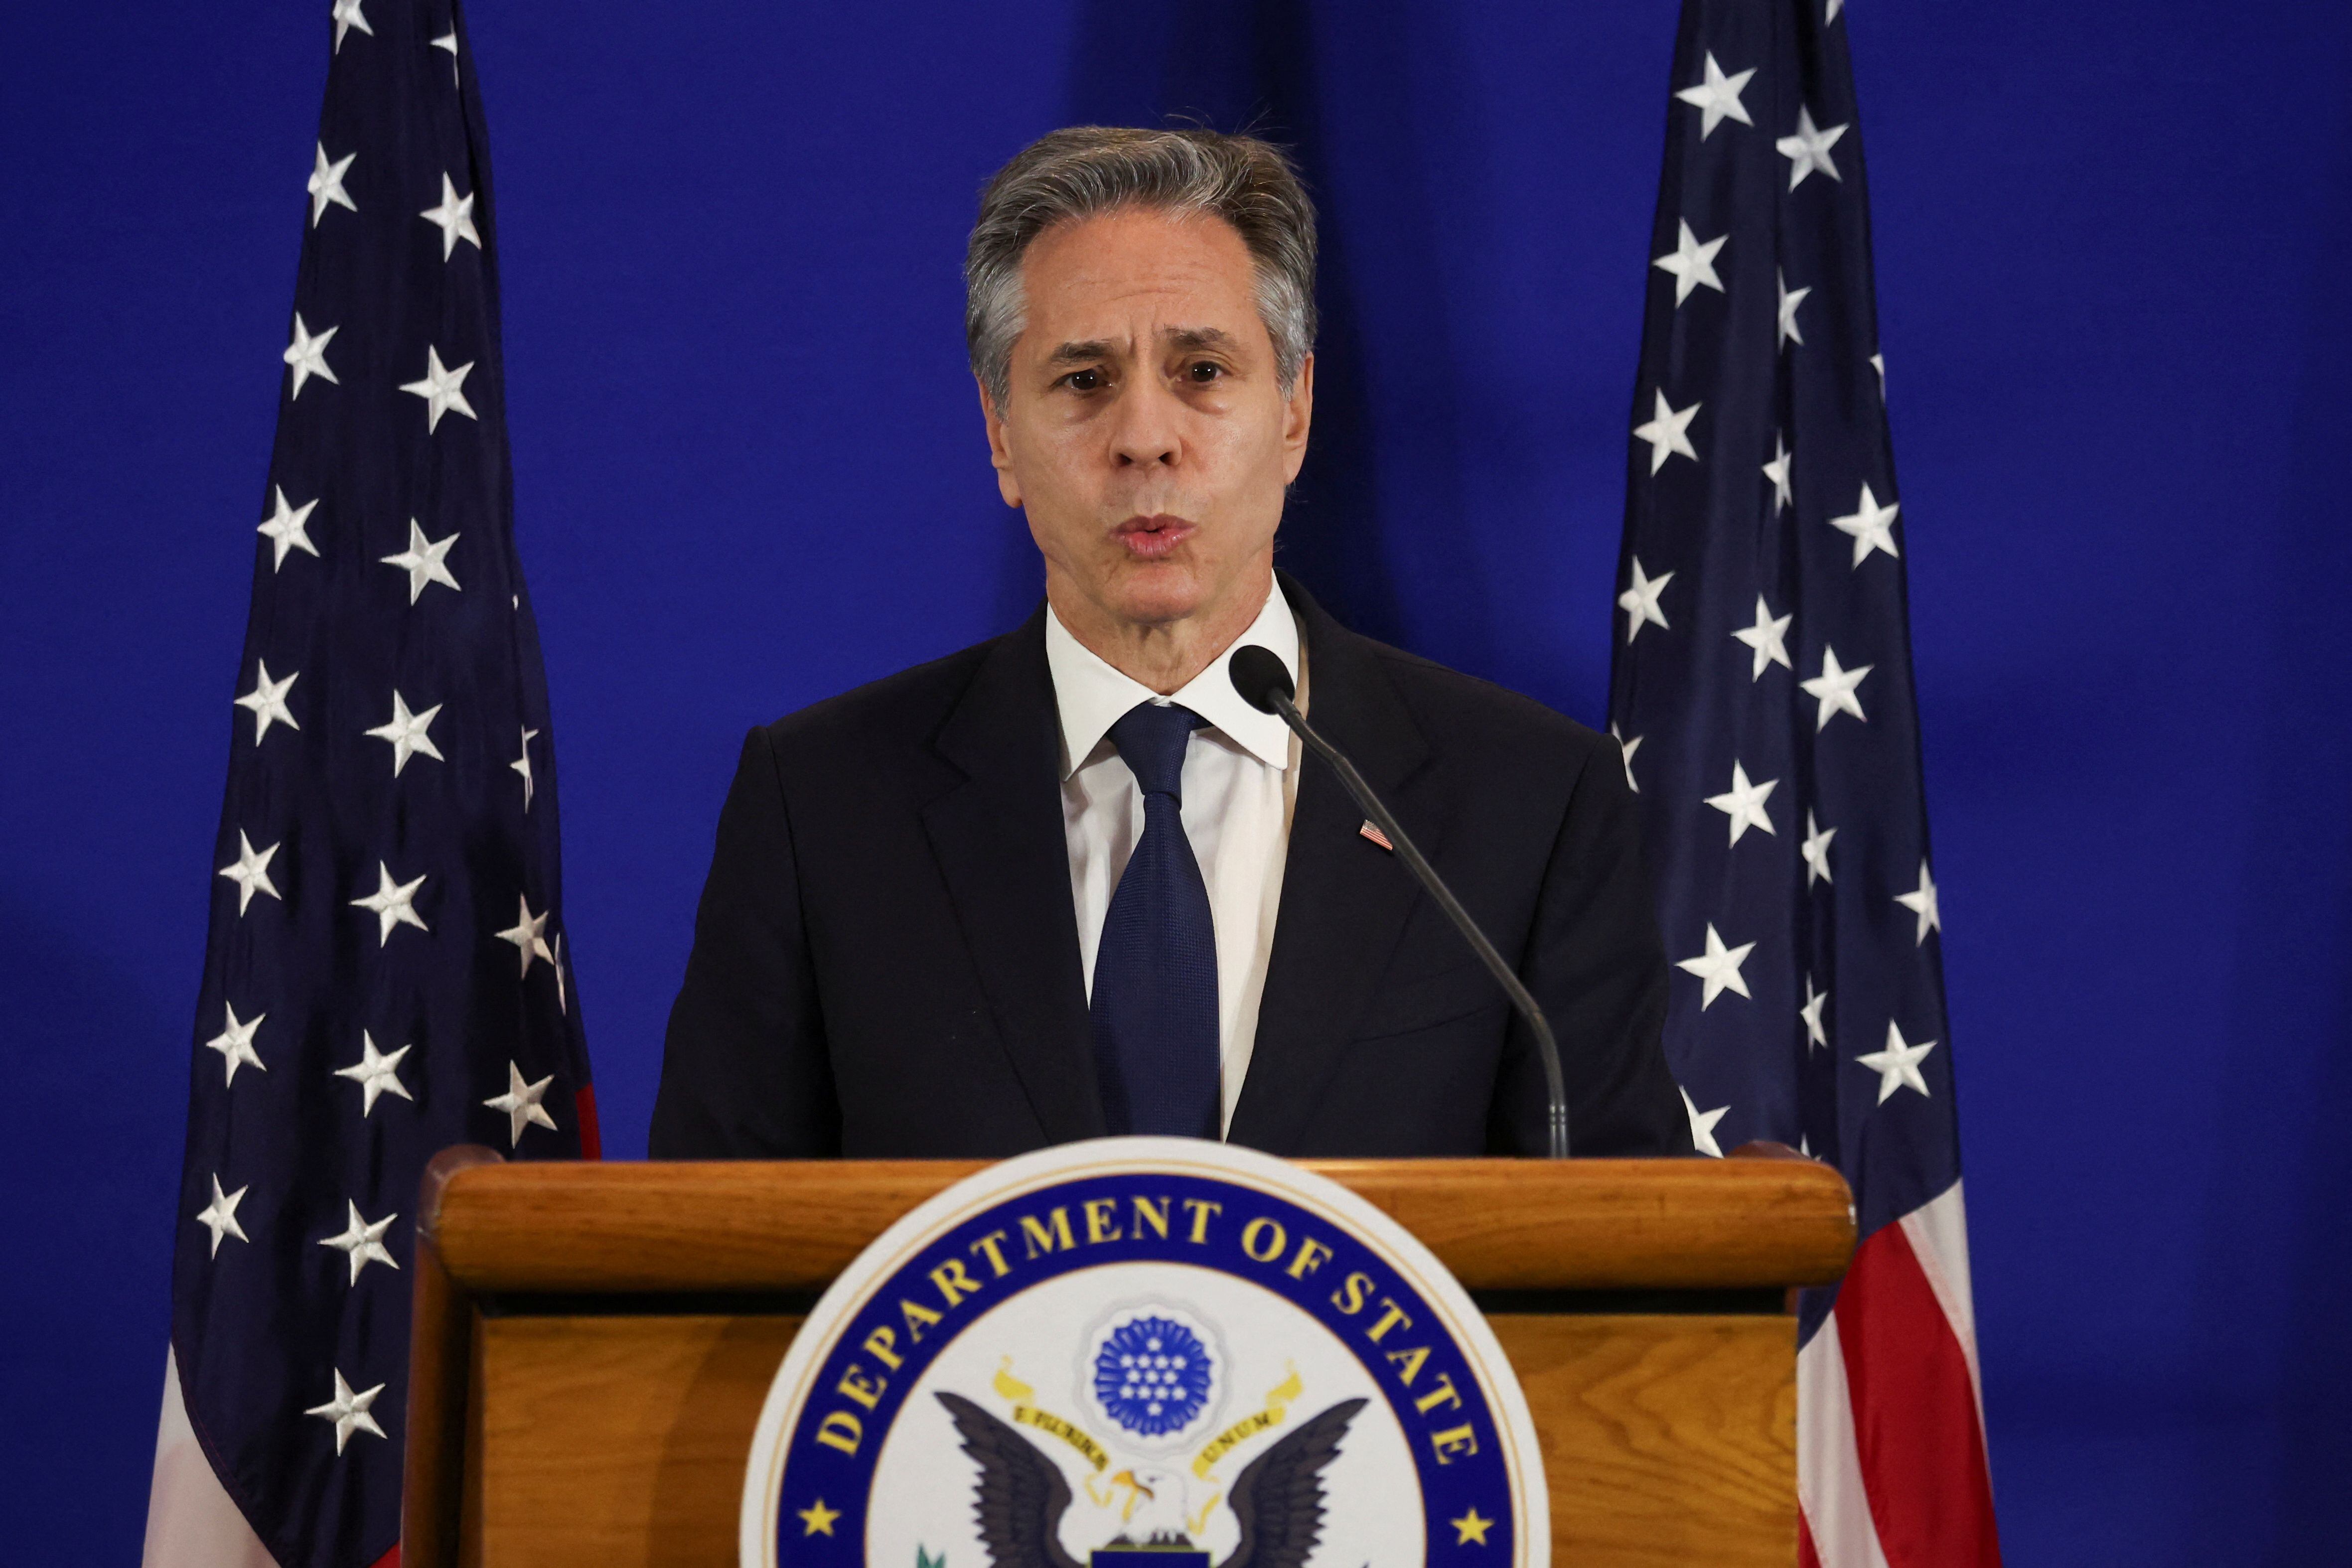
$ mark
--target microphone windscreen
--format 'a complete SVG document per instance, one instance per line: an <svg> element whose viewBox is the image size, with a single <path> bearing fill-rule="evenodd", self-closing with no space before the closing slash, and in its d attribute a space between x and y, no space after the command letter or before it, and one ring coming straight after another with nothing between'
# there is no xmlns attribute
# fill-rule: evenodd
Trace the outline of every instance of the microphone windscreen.
<svg viewBox="0 0 2352 1568"><path fill-rule="evenodd" d="M1275 697L1291 698L1295 694L1295 685L1280 656L1262 645L1246 644L1235 650L1228 661L1229 674L1237 692L1254 708L1269 714L1276 712Z"/></svg>

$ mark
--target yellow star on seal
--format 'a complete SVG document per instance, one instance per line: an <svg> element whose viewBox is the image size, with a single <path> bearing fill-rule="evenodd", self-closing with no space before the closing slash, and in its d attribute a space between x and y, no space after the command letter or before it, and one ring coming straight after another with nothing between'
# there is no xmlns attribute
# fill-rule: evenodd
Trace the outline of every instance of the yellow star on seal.
<svg viewBox="0 0 2352 1568"><path fill-rule="evenodd" d="M1486 1531L1496 1524L1497 1521L1482 1517L1474 1505L1464 1516L1449 1521L1458 1532L1457 1545L1469 1543L1486 1544Z"/></svg>
<svg viewBox="0 0 2352 1568"><path fill-rule="evenodd" d="M824 1534L830 1537L833 1533L833 1524L841 1515L840 1511L828 1509L820 1497L807 1509L797 1511L798 1515L804 1522L804 1535Z"/></svg>

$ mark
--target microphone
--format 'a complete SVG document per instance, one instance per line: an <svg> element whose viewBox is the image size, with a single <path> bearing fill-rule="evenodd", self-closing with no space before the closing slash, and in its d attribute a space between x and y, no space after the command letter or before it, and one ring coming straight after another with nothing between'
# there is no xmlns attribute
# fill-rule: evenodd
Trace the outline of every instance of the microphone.
<svg viewBox="0 0 2352 1568"><path fill-rule="evenodd" d="M1261 645L1243 645L1228 660L1229 675L1238 694L1256 710L1279 716L1306 746L1333 769L1350 796L1378 828L1494 977L1535 1035L1547 1083L1549 1154L1553 1159L1570 1157L1567 1099L1556 1040L1535 998L1350 762L1308 724L1295 704L1295 684L1279 656Z"/></svg>

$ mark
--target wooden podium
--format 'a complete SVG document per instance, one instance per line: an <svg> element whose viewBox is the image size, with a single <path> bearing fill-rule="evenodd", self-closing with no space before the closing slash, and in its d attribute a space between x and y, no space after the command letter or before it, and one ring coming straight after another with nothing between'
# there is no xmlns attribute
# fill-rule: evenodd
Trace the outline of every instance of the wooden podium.
<svg viewBox="0 0 2352 1568"><path fill-rule="evenodd" d="M787 1345L819 1292L887 1225L980 1165L948 1162L506 1165L489 1149L448 1149L428 1169L418 1207L403 1568L734 1564L741 1486L753 1426ZM1447 1265L1486 1312L1522 1382L1545 1452L1556 1561L1567 1568L1796 1563L1794 1287L1835 1281L1854 1245L1850 1193L1836 1171L1771 1145L1752 1145L1730 1160L1307 1161L1401 1221Z"/></svg>

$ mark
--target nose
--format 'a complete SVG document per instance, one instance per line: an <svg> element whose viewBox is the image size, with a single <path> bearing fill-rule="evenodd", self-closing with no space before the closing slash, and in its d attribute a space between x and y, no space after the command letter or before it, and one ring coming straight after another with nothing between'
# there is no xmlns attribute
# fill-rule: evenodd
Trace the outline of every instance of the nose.
<svg viewBox="0 0 2352 1568"><path fill-rule="evenodd" d="M1181 445L1178 417L1183 405L1172 391L1154 378L1136 378L1119 400L1111 434L1111 458L1118 467L1174 466L1180 459Z"/></svg>

